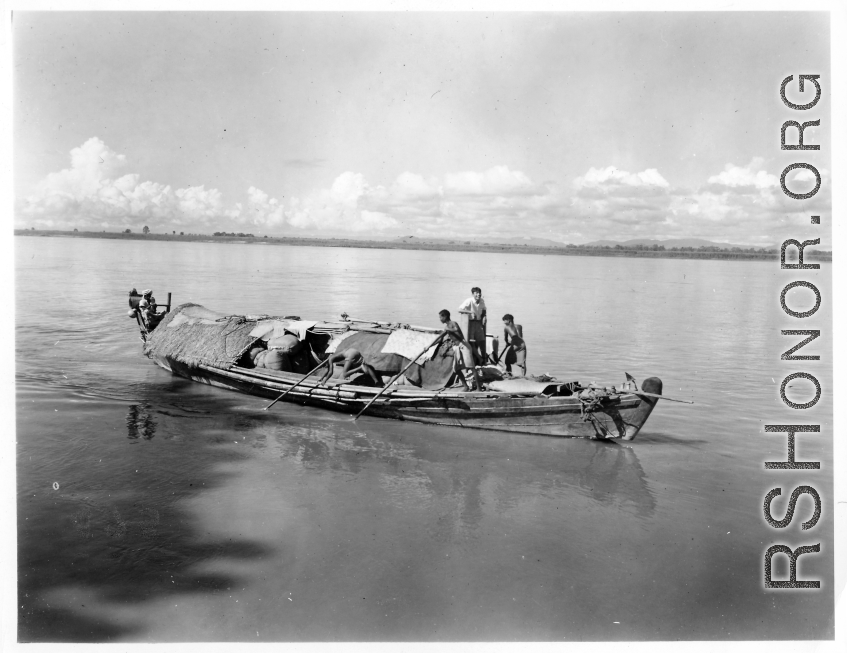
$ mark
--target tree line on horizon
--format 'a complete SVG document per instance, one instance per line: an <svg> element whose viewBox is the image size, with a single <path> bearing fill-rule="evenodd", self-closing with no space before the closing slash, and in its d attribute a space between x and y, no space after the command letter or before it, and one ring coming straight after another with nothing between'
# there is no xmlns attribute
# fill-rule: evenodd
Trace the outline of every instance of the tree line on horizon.
<svg viewBox="0 0 847 653"><path fill-rule="evenodd" d="M779 248L751 247L747 248L739 247L728 248L715 246L675 246L669 247L656 243L651 244L607 245L574 244L570 243L551 246L536 245L525 243L520 244L475 242L471 241L450 241L445 244L460 244L473 247L485 246L503 248L519 247L521 248L582 250L620 252L632 251L655 252L681 252L752 254L756 255L779 254ZM267 235L258 237L251 233L215 231L211 236L216 237L258 238L269 239ZM338 240L350 242L368 242L355 239L313 236L296 236L296 240ZM179 232L178 236L209 237L205 234L200 234ZM290 236L270 236L271 240L290 240ZM140 232L144 235L154 233L145 225ZM134 233L128 228L120 232L116 232L120 235ZM831 255L832 251L820 250L818 254ZM160 235L177 236L175 229L169 235L166 231ZM33 226L29 229L17 229L14 231L36 231ZM438 243L427 243L425 239L418 239L421 245ZM97 234L102 232L81 232ZM72 232L79 233L76 227Z"/></svg>
<svg viewBox="0 0 847 653"><path fill-rule="evenodd" d="M730 248L724 248L716 246L675 246L668 248L664 246L655 243L650 245L644 244L639 244L625 245L617 244L613 246L605 245L578 245L568 244L563 247L568 248L593 249L628 251L668 251L691 252L725 252L748 253L759 253L763 254L778 253L779 250L775 248L757 248L753 247L747 248L734 247Z"/></svg>

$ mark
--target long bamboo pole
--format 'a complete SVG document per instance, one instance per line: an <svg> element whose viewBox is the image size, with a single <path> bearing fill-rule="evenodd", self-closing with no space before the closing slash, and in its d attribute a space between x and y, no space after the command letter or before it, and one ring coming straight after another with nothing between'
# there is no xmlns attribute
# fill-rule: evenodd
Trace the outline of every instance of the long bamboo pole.
<svg viewBox="0 0 847 653"><path fill-rule="evenodd" d="M644 396L657 398L662 399L669 401L689 404L693 404L696 402L691 401L673 398L663 395L640 391L641 390L631 390L623 391L619 391L620 394L635 394L640 396Z"/></svg>
<svg viewBox="0 0 847 653"><path fill-rule="evenodd" d="M262 410L268 410L276 403L285 397L291 391L302 383L319 369L325 365L329 359L322 362L296 383L289 388Z"/></svg>
<svg viewBox="0 0 847 653"><path fill-rule="evenodd" d="M443 334L437 337L415 357L397 374L371 399L353 419L353 421L357 420L391 385L393 383L402 375L424 354L435 344L441 341Z"/></svg>
<svg viewBox="0 0 847 653"><path fill-rule="evenodd" d="M386 328L395 323L373 320L368 320L356 318L348 315L343 321L377 325L382 328ZM434 333L439 333L442 331L436 328L416 325L404 325L404 326L409 328L409 330L420 331Z"/></svg>

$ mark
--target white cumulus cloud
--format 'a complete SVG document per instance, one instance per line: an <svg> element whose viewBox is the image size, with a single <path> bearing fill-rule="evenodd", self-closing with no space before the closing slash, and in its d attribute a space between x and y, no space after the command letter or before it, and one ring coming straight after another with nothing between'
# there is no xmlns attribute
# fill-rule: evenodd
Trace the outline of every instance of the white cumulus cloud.
<svg viewBox="0 0 847 653"><path fill-rule="evenodd" d="M777 176L768 173L762 168L763 160L755 157L748 166L738 166L727 163L722 172L708 178L708 183L732 188L749 187L760 189L766 189L780 186Z"/></svg>
<svg viewBox="0 0 847 653"><path fill-rule="evenodd" d="M277 230L285 225L286 219L285 208L276 198L272 198L265 192L251 185L247 191L247 200L243 203L239 202L230 210L226 212L227 217L241 226L262 230Z"/></svg>
<svg viewBox="0 0 847 653"><path fill-rule="evenodd" d="M168 230L183 226L199 229L216 227L227 214L221 192L203 185L174 189L170 186L151 181L142 181L137 173L124 173L128 163L125 155L116 153L96 136L70 151L70 167L48 175L36 185L33 192L19 203L19 221L31 226L50 228L110 229L126 227L140 229L142 223L154 230ZM275 208L271 204L274 200L264 200L269 205L263 209L265 216L273 216ZM249 189L247 205L252 208L256 198Z"/></svg>
<svg viewBox="0 0 847 653"><path fill-rule="evenodd" d="M506 165L493 167L483 172L468 171L446 174L444 180L444 188L446 193L457 195L487 195L492 196L518 194L530 194L535 190L531 181L523 172L510 170Z"/></svg>
<svg viewBox="0 0 847 653"><path fill-rule="evenodd" d="M399 225L396 219L387 214L377 210L371 210L368 199L371 194L384 195L385 191L381 188L374 189L369 186L361 174L347 171L341 174L335 179L330 188L314 191L305 197L292 199L288 216L288 223L295 228L320 232L348 231L353 232L383 231Z"/></svg>
<svg viewBox="0 0 847 653"><path fill-rule="evenodd" d="M601 188L610 189L618 186L668 188L669 184L654 167L637 173L631 173L620 170L612 165L602 169L590 168L585 175L577 177L572 184L578 189L587 188Z"/></svg>
<svg viewBox="0 0 847 653"><path fill-rule="evenodd" d="M79 201L97 193L103 182L115 176L126 164L125 156L114 152L97 137L92 137L79 147L72 149L70 153L71 167L48 175L38 184L38 191L44 194L53 194L69 196Z"/></svg>
<svg viewBox="0 0 847 653"><path fill-rule="evenodd" d="M778 171L767 170L763 159L755 158L746 165L729 163L693 188L674 187L655 167L632 173L614 166L592 167L575 179L536 183L525 173L502 164L480 171L468 170L427 177L413 171L403 171L387 184L373 184L357 171L345 171L310 192L280 201L256 186L249 186L240 201L227 205L220 190L202 185L180 188L142 178L128 169L128 160L94 136L70 152L70 167L47 175L17 206L16 225L61 229L139 229L146 224L154 231L182 230L206 233L219 230L279 234L294 231L307 235L350 234L361 238L410 234L441 238L484 238L542 236L575 243L603 239L696 237L745 244L772 244L789 224L808 224L808 214L821 214L829 210L830 172L821 168L822 190L801 205L781 192ZM794 170L788 182L809 186L815 175L806 169Z"/></svg>

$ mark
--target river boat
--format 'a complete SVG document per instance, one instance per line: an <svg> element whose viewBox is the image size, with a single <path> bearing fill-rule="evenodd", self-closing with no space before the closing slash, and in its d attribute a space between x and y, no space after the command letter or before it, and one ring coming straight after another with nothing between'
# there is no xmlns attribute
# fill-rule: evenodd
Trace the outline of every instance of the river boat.
<svg viewBox="0 0 847 653"><path fill-rule="evenodd" d="M630 375L620 387L604 387L542 376L513 379L494 364L477 368L484 378L483 390L465 391L448 385L454 377L452 346L447 339L419 354L420 350L438 336L440 329L355 319L343 314L339 321L302 320L299 316L233 315L212 311L196 304L184 304L171 310L170 293L163 313L150 313L144 319L138 307L140 295L130 292L130 316L136 318L144 344L143 353L162 368L187 379L256 396L349 413L429 424L564 437L634 440L662 395L662 381L655 377L645 379L640 387ZM334 352L341 352L354 346L388 383L387 387L374 387L367 375L360 374L347 379L332 378L323 383L315 370ZM281 370L255 366L251 358L257 349L274 351L275 344L292 335L304 345L298 351L276 352L285 359Z"/></svg>

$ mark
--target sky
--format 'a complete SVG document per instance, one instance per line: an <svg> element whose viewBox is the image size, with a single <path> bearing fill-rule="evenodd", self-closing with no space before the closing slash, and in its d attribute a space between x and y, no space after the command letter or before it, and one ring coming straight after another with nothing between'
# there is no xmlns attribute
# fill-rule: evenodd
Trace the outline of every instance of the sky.
<svg viewBox="0 0 847 653"><path fill-rule="evenodd" d="M593 13L16 12L12 24L15 227L20 228L169 232L184 233L241 232L275 236L488 238L542 237L569 243L636 238L697 238L759 246L779 241L791 224L806 230L812 212L827 226L830 203L829 15L823 12ZM822 174L822 190L811 200L799 202L783 195L778 178L787 164L812 162ZM788 98L801 104L814 96L795 87L798 74L820 74L824 93L813 111L792 111L779 100L779 83L793 73ZM818 152L782 152L779 128L785 120L817 120L822 125L805 129L805 142L822 144ZM788 176L790 188L803 193L813 186L812 174L801 168Z"/></svg>

